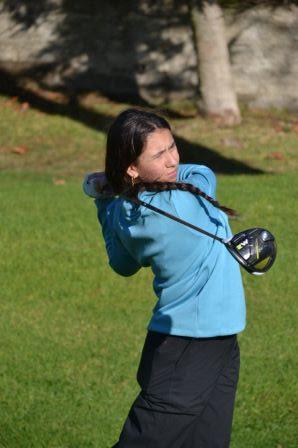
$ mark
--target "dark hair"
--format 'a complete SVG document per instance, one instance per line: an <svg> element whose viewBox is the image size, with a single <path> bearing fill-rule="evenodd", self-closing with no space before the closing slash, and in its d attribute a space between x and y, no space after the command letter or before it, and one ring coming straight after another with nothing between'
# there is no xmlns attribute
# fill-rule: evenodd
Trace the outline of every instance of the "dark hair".
<svg viewBox="0 0 298 448"><path fill-rule="evenodd" d="M125 193L127 197L136 197L139 191L143 190L152 191L161 191L177 189L184 191L188 191L196 195L200 195L216 207L222 210L231 216L236 216L236 212L232 209L221 205L215 200L199 189L191 184L180 182L159 182L147 183L139 182L132 186L130 178L127 173L127 169L140 155L146 142L148 135L158 129L167 129L171 131L170 126L166 119L153 113L137 109L129 109L119 114L111 126L108 133L107 140L105 171L110 190L117 194Z"/></svg>
<svg viewBox="0 0 298 448"><path fill-rule="evenodd" d="M131 178L126 174L127 169L140 155L146 142L148 135L158 129L167 129L171 131L170 126L166 119L153 113L137 109L129 109L119 114L111 126L108 133L106 150L105 171L107 179L112 188L115 193L120 193L127 189L131 184Z"/></svg>
<svg viewBox="0 0 298 448"><path fill-rule="evenodd" d="M237 212L233 209L222 205L216 200L211 197L197 187L189 183L183 182L156 182L148 183L140 182L131 187L128 192L127 196L137 197L138 192L143 191L141 190L156 192L174 190L187 191L194 194L194 195L198 195L204 198L214 206L220 209L226 213L230 216L234 217L238 216Z"/></svg>

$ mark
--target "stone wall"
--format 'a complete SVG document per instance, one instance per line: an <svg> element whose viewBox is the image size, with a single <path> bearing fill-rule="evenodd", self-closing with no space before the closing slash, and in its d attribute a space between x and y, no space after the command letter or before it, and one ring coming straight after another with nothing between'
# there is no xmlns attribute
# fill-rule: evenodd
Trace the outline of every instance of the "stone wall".
<svg viewBox="0 0 298 448"><path fill-rule="evenodd" d="M41 1L27 10L22 2L8 2L0 7L0 68L10 71L23 77L34 77L43 85L53 87L65 87L72 89L99 90L107 95L133 97L137 96L155 102L194 97L197 88L196 61L186 3L176 0L142 1L137 3L132 1L106 1L64 2L60 0ZM276 107L298 110L298 8L293 6L288 8L253 8L238 14L226 12L227 35L236 90L239 98L256 107ZM16 3L22 6L15 7Z"/></svg>
<svg viewBox="0 0 298 448"><path fill-rule="evenodd" d="M257 8L246 12L239 24L240 32L235 35L230 44L230 51L236 91L240 97L255 107L269 107L286 108L292 110L298 110L298 7L289 9L280 8L275 10Z"/></svg>

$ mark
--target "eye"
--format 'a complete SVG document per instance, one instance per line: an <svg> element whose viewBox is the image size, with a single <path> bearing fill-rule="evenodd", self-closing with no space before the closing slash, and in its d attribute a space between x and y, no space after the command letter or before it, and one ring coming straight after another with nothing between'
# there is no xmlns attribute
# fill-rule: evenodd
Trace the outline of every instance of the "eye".
<svg viewBox="0 0 298 448"><path fill-rule="evenodd" d="M156 159L161 157L164 152L165 151L162 151L153 156L153 159Z"/></svg>

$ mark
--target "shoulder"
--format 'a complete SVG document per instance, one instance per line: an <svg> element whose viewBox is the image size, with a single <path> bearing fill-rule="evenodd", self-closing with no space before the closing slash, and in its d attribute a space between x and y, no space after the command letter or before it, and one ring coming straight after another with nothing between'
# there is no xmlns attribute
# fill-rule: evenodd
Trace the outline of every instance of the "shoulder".
<svg viewBox="0 0 298 448"><path fill-rule="evenodd" d="M168 212L174 212L182 203L184 208L193 208L197 209L198 200L196 196L179 190L164 191L156 192L143 191L138 194L138 199L143 202ZM190 183L197 187L210 196L215 197L216 181L215 175L211 169L204 165L182 164L178 168L177 182L183 182ZM129 198L120 198L112 203L111 205L116 213L116 209L121 217L132 224L148 222L146 218L155 217L159 216L153 210L149 209L145 205L133 203Z"/></svg>
<svg viewBox="0 0 298 448"><path fill-rule="evenodd" d="M215 197L216 183L216 178L214 172L208 167L203 165L187 164L180 164L178 169L177 180L179 182L189 183L200 189L209 196ZM141 201L148 203L156 207L166 210L172 209L176 204L187 203L189 207L191 204L197 207L197 198L191 194L186 194L185 191L175 190L168 190L157 192L152 192L146 191L140 192L138 196ZM137 208L143 217L151 215L152 211L142 206L139 207L135 205L132 208L135 212Z"/></svg>
<svg viewBox="0 0 298 448"><path fill-rule="evenodd" d="M191 183L196 187L200 189L210 196L215 196L216 186L216 177L213 171L208 167L203 165L187 164L180 164L178 172L178 181L181 182Z"/></svg>

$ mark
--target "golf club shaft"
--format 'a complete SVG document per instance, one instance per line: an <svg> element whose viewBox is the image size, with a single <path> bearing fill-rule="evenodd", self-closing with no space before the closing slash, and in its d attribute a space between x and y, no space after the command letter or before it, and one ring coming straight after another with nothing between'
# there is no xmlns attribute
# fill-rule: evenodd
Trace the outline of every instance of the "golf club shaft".
<svg viewBox="0 0 298 448"><path fill-rule="evenodd" d="M141 205L156 212L184 225L195 230L208 236L224 244L226 243L224 239L217 236L201 228L181 219L175 216L156 207L152 205L142 201L140 199L134 198L130 198L128 199L139 205Z"/></svg>

